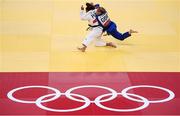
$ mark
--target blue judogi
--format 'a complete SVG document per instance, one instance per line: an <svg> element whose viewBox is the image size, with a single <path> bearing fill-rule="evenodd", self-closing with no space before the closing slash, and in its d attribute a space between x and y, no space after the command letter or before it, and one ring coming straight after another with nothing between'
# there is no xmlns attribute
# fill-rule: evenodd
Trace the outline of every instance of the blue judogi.
<svg viewBox="0 0 180 116"><path fill-rule="evenodd" d="M111 35L115 38L119 40L123 40L122 41L131 36L131 34L129 34L129 32L122 33L118 32L117 27L115 23L111 21L109 25L106 27L104 27L104 31L105 31L110 35Z"/></svg>
<svg viewBox="0 0 180 116"><path fill-rule="evenodd" d="M105 33L105 31L109 34L107 35L111 35L115 38L122 41L131 36L131 34L129 32L121 33L117 30L117 27L115 23L111 21L110 20L107 14L108 13L104 13L106 14L96 15L96 18L100 26L103 27ZM105 21L106 22L109 21L109 24L105 26L104 25Z"/></svg>

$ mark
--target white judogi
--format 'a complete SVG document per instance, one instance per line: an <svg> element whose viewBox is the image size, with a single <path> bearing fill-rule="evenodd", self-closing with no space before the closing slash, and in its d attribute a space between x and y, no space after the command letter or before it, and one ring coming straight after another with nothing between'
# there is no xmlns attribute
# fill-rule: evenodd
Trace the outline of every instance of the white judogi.
<svg viewBox="0 0 180 116"><path fill-rule="evenodd" d="M99 26L97 27L93 27L89 34L88 34L82 43L83 44L87 46L95 39L96 39L95 45L98 46L106 46L106 42L104 42L101 38L103 32L103 28ZM81 9L80 16L81 20L86 20L90 23L88 24L92 26L97 26L98 24L98 20L97 22L95 14L96 10L92 10L86 13L82 10Z"/></svg>

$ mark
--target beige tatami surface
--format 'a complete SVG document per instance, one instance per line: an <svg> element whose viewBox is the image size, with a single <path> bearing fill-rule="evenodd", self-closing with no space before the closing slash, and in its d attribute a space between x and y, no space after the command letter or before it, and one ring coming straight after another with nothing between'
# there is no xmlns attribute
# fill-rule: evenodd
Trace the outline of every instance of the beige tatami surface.
<svg viewBox="0 0 180 116"><path fill-rule="evenodd" d="M98 47L95 47L93 42L89 47L86 53L77 52L76 47L81 45L81 42L85 37L88 32L84 31L87 27L87 23L80 20L79 15L80 7L84 2L84 0L0 0L0 71L3 72L44 72L48 71L53 72L100 72L98 71L107 72L125 71L132 72L136 71L141 72L180 72L180 0L102 0L91 0L91 2L99 3L106 8L112 20L116 22L120 31L125 32L131 28L139 31L139 34L134 35L130 38L123 42L116 40L110 36L108 37L102 37L107 41L111 41L117 44L118 48Z"/></svg>

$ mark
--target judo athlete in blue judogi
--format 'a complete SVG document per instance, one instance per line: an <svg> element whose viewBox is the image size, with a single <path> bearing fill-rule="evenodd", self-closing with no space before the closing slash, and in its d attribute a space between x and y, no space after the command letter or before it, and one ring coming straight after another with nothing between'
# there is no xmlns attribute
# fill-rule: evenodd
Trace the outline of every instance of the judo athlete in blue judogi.
<svg viewBox="0 0 180 116"><path fill-rule="evenodd" d="M112 21L110 19L107 12L104 8L99 6L99 4L96 4L95 6L97 10L96 13L96 18L100 26L103 27L105 33L105 30L109 36L110 35L117 39L122 41L126 39L131 36L132 33L137 33L137 31L131 30L128 32L122 33L118 32L116 24Z"/></svg>

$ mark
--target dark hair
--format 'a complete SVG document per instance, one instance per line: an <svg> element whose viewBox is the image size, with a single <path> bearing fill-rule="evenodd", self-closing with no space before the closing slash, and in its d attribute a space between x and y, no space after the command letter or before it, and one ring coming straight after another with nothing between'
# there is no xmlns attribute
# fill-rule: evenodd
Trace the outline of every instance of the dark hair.
<svg viewBox="0 0 180 116"><path fill-rule="evenodd" d="M86 3L86 12L91 11L89 10L94 10L95 8L95 6L94 5L90 3Z"/></svg>
<svg viewBox="0 0 180 116"><path fill-rule="evenodd" d="M99 11L103 14L105 14L107 11L106 12L105 8L101 7L99 7Z"/></svg>

